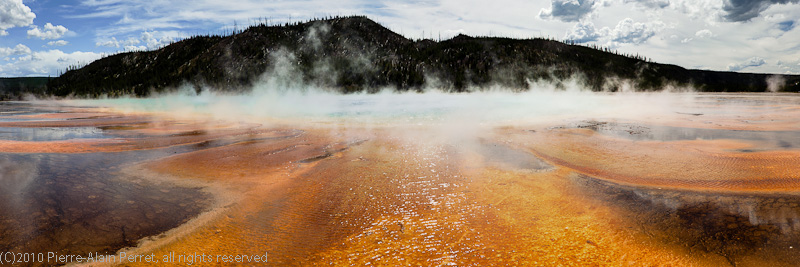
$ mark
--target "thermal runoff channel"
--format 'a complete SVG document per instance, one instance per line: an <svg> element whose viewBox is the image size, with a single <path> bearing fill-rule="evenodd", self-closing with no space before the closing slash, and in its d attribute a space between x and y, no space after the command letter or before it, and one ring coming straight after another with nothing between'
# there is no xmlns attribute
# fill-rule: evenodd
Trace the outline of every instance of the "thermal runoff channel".
<svg viewBox="0 0 800 267"><path fill-rule="evenodd" d="M340 94L305 86L302 90L279 90L265 84L240 94L187 90L141 98L115 98L91 100L47 100L2 103L0 154L3 190L0 208L0 249L34 257L56 250L64 262L33 262L38 265L84 263L128 265L210 263L219 259L264 260L270 264L399 265L556 265L564 262L620 265L629 263L716 266L722 264L789 266L800 264L795 247L800 238L800 97L794 94L700 93L608 93L584 91L577 85L558 86L535 85L523 93L498 88L467 93L447 93L432 89L411 93Z"/></svg>

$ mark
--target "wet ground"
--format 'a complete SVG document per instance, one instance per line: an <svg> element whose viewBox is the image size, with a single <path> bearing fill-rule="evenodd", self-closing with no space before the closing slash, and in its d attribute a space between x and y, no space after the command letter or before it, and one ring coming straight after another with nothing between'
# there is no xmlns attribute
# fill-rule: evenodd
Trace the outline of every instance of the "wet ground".
<svg viewBox="0 0 800 267"><path fill-rule="evenodd" d="M18 103L0 108L0 170L3 194L0 209L0 250L26 252L49 251L83 254L88 252L167 255L269 255L269 265L552 265L785 266L800 265L800 159L800 97L789 95L698 95L671 109L641 115L555 116L549 119L451 129L449 124L346 123L339 120L348 114L332 112L334 120L305 122L214 119L146 113L118 113L105 109Z"/></svg>
<svg viewBox="0 0 800 267"><path fill-rule="evenodd" d="M48 154L8 154L0 156L3 180L0 210L0 237L0 250L26 252L54 252L85 255L91 252L112 253L123 247L132 246L141 238L158 234L182 224L205 209L210 202L208 194L197 188L187 188L119 177L115 172L122 163L144 159L155 154L120 153L104 154L91 153L76 155Z"/></svg>
<svg viewBox="0 0 800 267"><path fill-rule="evenodd" d="M681 127L658 125L649 125L638 123L626 123L590 120L570 123L564 126L554 126L549 129L579 128L589 129L600 134L640 141L667 141L690 140L746 140L752 142L758 142L760 151L767 150L776 150L800 148L800 136L797 131L765 131L745 130ZM740 152L754 152L757 150L749 149L741 149Z"/></svg>

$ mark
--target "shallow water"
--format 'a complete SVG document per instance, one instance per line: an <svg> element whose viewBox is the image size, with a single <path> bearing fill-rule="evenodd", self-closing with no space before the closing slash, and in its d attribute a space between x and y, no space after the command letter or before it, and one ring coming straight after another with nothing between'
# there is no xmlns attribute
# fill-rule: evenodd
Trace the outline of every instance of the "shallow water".
<svg viewBox="0 0 800 267"><path fill-rule="evenodd" d="M115 173L121 164L155 155L134 155L128 153L72 155L46 154L0 155L3 174L3 193L0 211L0 231L3 237L0 241L0 248L4 251L31 252L44 252L57 251L65 253L86 255L91 252L111 253L123 247L135 245L138 239L160 233L176 226L202 211L208 204L208 196L198 189L177 187L173 185L129 181Z"/></svg>
<svg viewBox="0 0 800 267"><path fill-rule="evenodd" d="M94 127L0 127L0 140L32 142L31 144L43 146L56 141L87 141L126 137L137 139L152 139L160 137L198 137L200 141L186 143L166 140L150 149L122 150L118 152L70 153L0 153L0 251L28 253L56 253L87 256L91 253L113 254L121 248L134 246L143 238L157 235L180 225L209 208L213 197L199 187L187 187L159 180L150 180L130 173L122 174L122 169L143 162L180 154L232 144L243 140L228 138L214 138L205 136L205 132L195 131L155 135L119 133L135 128L107 126L102 129ZM65 264L69 262L33 262L37 265ZM244 141L270 139L263 137Z"/></svg>
<svg viewBox="0 0 800 267"><path fill-rule="evenodd" d="M179 225L206 209L210 203L210 196L198 188L187 188L168 183L149 182L140 178L121 175L118 171L123 167L134 163L192 151L205 146L190 145L151 150L105 153L57 154L0 154L0 169L2 173L2 199L0 209L0 251L43 252L57 251L68 254L85 255L92 252L112 253L121 248L135 245L139 239L166 231Z"/></svg>
<svg viewBox="0 0 800 267"><path fill-rule="evenodd" d="M793 250L800 242L800 194L762 194L716 193L681 190L666 190L651 188L640 188L616 184L581 175L574 175L570 179L582 191L609 205L615 205L624 209L643 230L655 237L692 248L707 251L721 256L731 265L762 265L769 261L752 260L754 253L760 256L781 255L779 262L786 265L800 265L800 256Z"/></svg>
<svg viewBox="0 0 800 267"><path fill-rule="evenodd" d="M800 131L762 131L719 129L684 127L679 127L659 125L649 125L641 123L625 123L598 121L582 121L563 126L566 128L579 128L590 129L601 134L635 140L662 141L693 140L713 140L724 139L754 141L761 143L760 150L771 149L793 149L800 148ZM752 152L755 150L750 149L739 151L746 152Z"/></svg>
<svg viewBox="0 0 800 267"><path fill-rule="evenodd" d="M0 141L0 168L4 192L0 208L1 250L28 251L101 252L111 254L128 245L127 253L153 254L268 255L270 265L546 265L797 266L800 259L800 191L800 96L788 95L726 94L637 95L581 94L568 92L524 95L502 94L450 95L446 94L307 96L322 102L312 109L302 96L286 97L287 102L263 107L245 97L191 98L86 101L39 107L56 113L38 112L35 104L20 109L36 116L10 115L0 125L11 136ZM68 127L94 129L82 135L46 134L33 138L33 130L64 132ZM145 170L150 174L137 176L129 170ZM129 114L109 112L115 106ZM228 100L241 101L241 105L229 105Z"/></svg>
<svg viewBox="0 0 800 267"><path fill-rule="evenodd" d="M45 114L59 111L58 109L33 105L25 102L0 102L0 122L11 121L22 121L35 120L31 118L22 118L16 116L25 115L30 115Z"/></svg>
<svg viewBox="0 0 800 267"><path fill-rule="evenodd" d="M40 127L34 128L10 127L2 127L0 130L0 140L27 141L48 141L63 140L84 139L89 138L93 139L98 138L114 138L104 133L102 129L95 127L52 127L44 128Z"/></svg>
<svg viewBox="0 0 800 267"><path fill-rule="evenodd" d="M519 170L542 171L550 170L554 167L531 154L531 153L511 148L502 144L481 143L477 151L485 157L485 161L491 165L511 170Z"/></svg>

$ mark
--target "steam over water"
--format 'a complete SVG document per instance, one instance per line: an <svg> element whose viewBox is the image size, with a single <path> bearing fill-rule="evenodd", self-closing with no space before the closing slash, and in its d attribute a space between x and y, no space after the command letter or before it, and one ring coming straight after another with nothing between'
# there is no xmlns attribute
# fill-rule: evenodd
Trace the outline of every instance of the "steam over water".
<svg viewBox="0 0 800 267"><path fill-rule="evenodd" d="M387 91L375 94L351 94L345 95L318 90L270 90L257 88L253 93L241 95L231 95L206 92L196 95L192 92L180 93L145 99L127 98L68 102L72 104L109 107L115 110L192 113L223 119L237 118L259 120L310 120L320 122L333 122L379 124L438 124L442 123L503 125L521 122L537 122L572 116L615 117L635 118L651 114L677 112L692 112L691 107L685 107L698 97L692 94L666 93L636 93L622 94L594 93L577 90L557 90L553 88L533 89L529 92L515 93L499 88L495 90L459 94L445 93L433 90L426 93L398 93Z"/></svg>
<svg viewBox="0 0 800 267"><path fill-rule="evenodd" d="M144 99L125 98L96 100L43 101L6 109L0 120L0 162L4 168L3 182L13 199L0 213L5 218L25 218L28 228L13 230L11 219L3 220L0 230L26 234L4 235L0 243L8 251L42 252L57 249L79 253L121 251L146 254L269 255L269 264L398 265L596 265L748 265L793 266L799 264L800 218L800 97L794 94L594 93L571 89L557 90L544 86L517 94L501 90L456 94L436 92L338 95L320 90L272 90L265 86L243 95L177 93ZM76 246L63 241L76 233L96 233L95 246ZM87 218L86 204L105 206ZM17 216L39 208L46 210L31 217ZM18 167L35 170L19 176ZM23 238L38 240L33 246L22 242ZM81 228L52 229L83 223ZM64 240L48 248L48 240ZM82 195L96 196L84 201Z"/></svg>

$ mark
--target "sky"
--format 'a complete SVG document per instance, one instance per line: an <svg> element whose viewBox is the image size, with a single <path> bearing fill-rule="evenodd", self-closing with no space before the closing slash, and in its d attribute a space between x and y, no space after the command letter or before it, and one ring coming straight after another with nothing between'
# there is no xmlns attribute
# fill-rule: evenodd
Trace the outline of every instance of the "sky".
<svg viewBox="0 0 800 267"><path fill-rule="evenodd" d="M220 0L0 0L0 77L37 76L57 76L69 67L82 66L105 56L122 52L152 50L195 35L227 35L234 29L242 29L261 21L276 23L305 20L332 15L364 15L409 38L447 39L459 34L521 38L541 37L572 41L585 45L598 45L629 54L639 54L657 62L678 65L690 69L788 74L800 74L800 0L501 0L483 1L429 0L372 1L366 0L302 0L298 1Z"/></svg>

